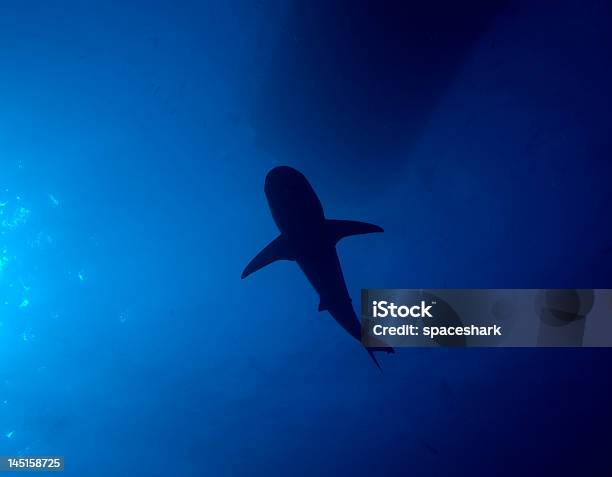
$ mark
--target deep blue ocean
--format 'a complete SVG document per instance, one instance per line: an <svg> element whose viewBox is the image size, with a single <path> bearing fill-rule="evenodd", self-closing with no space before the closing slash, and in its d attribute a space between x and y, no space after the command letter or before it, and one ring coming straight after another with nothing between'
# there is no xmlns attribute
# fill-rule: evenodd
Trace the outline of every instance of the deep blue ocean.
<svg viewBox="0 0 612 477"><path fill-rule="evenodd" d="M381 356L384 375L326 313L317 313L318 298L294 262L278 262L242 281L241 270L277 233L263 191L265 174L282 163L302 170L317 192L329 217L368 221L383 226L385 233L344 239L337 247L354 304L362 287L612 288L612 93L612 7L605 1L511 2L255 0L231 1L0 1L0 455L65 455L65 476L387 476L612 475L612 351L603 349L399 349L394 356Z"/></svg>

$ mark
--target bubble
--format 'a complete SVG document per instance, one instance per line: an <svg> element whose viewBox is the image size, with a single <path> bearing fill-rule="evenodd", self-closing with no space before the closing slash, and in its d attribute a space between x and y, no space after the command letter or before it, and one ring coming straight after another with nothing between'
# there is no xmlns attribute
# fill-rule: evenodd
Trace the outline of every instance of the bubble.
<svg viewBox="0 0 612 477"><path fill-rule="evenodd" d="M36 337L31 328L27 328L22 334L22 340L25 341L33 341Z"/></svg>
<svg viewBox="0 0 612 477"><path fill-rule="evenodd" d="M53 194L49 193L48 196L51 202L53 207L55 207L59 206L59 201Z"/></svg>

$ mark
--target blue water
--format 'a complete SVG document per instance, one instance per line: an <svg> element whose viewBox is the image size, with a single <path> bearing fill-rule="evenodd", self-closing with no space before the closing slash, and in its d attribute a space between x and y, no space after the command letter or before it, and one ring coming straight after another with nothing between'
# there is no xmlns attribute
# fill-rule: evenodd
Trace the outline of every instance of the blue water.
<svg viewBox="0 0 612 477"><path fill-rule="evenodd" d="M470 2L465 16L439 0L433 8L389 1L393 15L367 2L286 2L261 0L192 2L0 2L0 455L63 454L69 476L382 475L540 475L580 470L579 475L609 475L611 352L604 350L404 350L383 359L384 376L325 313L317 313L317 297L293 263L277 263L241 282L242 267L277 233L262 192L267 170L282 163L297 167L310 179L330 217L364 220L384 226L385 234L346 239L338 248L354 303L361 287L609 287L612 260L610 124L612 71L610 8L605 2L505 3Z"/></svg>

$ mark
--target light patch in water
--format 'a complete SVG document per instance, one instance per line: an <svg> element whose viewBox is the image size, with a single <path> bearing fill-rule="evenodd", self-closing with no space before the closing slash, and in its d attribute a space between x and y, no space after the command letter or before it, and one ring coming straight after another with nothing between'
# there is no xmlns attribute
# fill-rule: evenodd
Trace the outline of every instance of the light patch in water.
<svg viewBox="0 0 612 477"><path fill-rule="evenodd" d="M53 238L48 234L44 232L39 232L34 239L28 240L28 245L32 248L38 248L43 249L52 245L53 243Z"/></svg>
<svg viewBox="0 0 612 477"><path fill-rule="evenodd" d="M19 308L23 309L28 307L30 303L28 299L26 298L24 299L23 299L19 306Z"/></svg>
<svg viewBox="0 0 612 477"><path fill-rule="evenodd" d="M1 223L2 227L8 230L13 230L22 225L26 223L30 214L30 210L24 207L18 207L14 213L12 219L3 219Z"/></svg>
<svg viewBox="0 0 612 477"><path fill-rule="evenodd" d="M9 431L9 432L5 434L6 438L11 440L14 435L14 431Z"/></svg>
<svg viewBox="0 0 612 477"><path fill-rule="evenodd" d="M79 271L77 275L79 280L81 281L85 281L85 275L83 271Z"/></svg>
<svg viewBox="0 0 612 477"><path fill-rule="evenodd" d="M6 265L9 261L8 255L6 249L3 249L0 254L0 273L4 269Z"/></svg>
<svg viewBox="0 0 612 477"><path fill-rule="evenodd" d="M54 195L49 193L48 196L53 206L55 207L59 206L59 201Z"/></svg>

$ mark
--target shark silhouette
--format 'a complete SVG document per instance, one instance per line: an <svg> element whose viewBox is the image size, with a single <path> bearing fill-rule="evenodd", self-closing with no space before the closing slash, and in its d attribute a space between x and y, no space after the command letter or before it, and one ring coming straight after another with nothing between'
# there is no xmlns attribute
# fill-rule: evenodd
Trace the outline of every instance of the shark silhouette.
<svg viewBox="0 0 612 477"><path fill-rule="evenodd" d="M328 311L338 324L354 338L361 342L361 326L353 307L346 285L335 246L342 238L354 235L383 232L382 228L376 225L355 221L326 219L319 199L305 176L297 170L287 166L273 168L266 176L264 189L273 218L281 234L251 260L242 273L241 279L278 260L288 260L296 262L320 297L319 311ZM394 349L381 342L379 346L366 348L377 367L381 369L373 351L393 353Z"/></svg>

